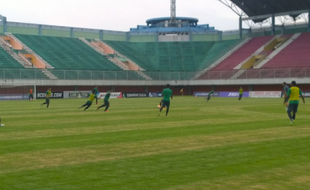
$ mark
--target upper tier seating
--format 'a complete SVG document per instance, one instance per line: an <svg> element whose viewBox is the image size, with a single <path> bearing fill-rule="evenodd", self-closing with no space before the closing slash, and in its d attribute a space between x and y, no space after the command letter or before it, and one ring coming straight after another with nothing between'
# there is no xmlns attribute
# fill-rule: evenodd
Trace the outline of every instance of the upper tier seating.
<svg viewBox="0 0 310 190"><path fill-rule="evenodd" d="M0 46L0 69L5 68L9 68L14 69L19 68L23 68L23 66L19 63L3 49Z"/></svg>
<svg viewBox="0 0 310 190"><path fill-rule="evenodd" d="M104 41L112 47L117 51L126 56L146 70L149 71L195 71L206 68L209 66L236 45L242 41L240 40L226 40L228 41L212 42L145 42L147 43L139 42L130 42L108 41Z"/></svg>
<svg viewBox="0 0 310 190"><path fill-rule="evenodd" d="M14 35L49 63L56 69L82 70L122 70L107 59L107 58L101 55L88 46L78 39L76 38L55 37L43 36L28 35L14 34Z"/></svg>
<svg viewBox="0 0 310 190"><path fill-rule="evenodd" d="M264 45L274 37L275 36L266 36L262 37L252 38L251 40L241 47L231 55L224 60L211 70L230 70L234 68L239 64L245 60L249 57L256 51Z"/></svg>
<svg viewBox="0 0 310 190"><path fill-rule="evenodd" d="M310 33L302 33L299 37L286 47L268 62L261 68L290 68L295 68L310 67Z"/></svg>
<svg viewBox="0 0 310 190"><path fill-rule="evenodd" d="M0 46L0 68L1 70L0 75L0 79L46 79L48 78L39 70L37 69L26 69L12 57L3 49Z"/></svg>

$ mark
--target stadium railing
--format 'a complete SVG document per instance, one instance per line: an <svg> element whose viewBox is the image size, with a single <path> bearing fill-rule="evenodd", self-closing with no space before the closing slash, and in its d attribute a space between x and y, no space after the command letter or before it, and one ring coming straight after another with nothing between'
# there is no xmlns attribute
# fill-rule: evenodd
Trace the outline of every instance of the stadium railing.
<svg viewBox="0 0 310 190"><path fill-rule="evenodd" d="M281 69L249 69L244 71L241 75L236 78L238 79L255 79L276 78L310 78L310 68L285 68ZM212 79L210 80L223 79L229 79L241 70L223 70L221 71L209 71L204 74L203 78L198 78L201 80L205 80Z"/></svg>
<svg viewBox="0 0 310 190"><path fill-rule="evenodd" d="M48 70L52 73L60 80L147 80L141 75L135 71L111 71L89 70ZM245 71L236 79L254 79L277 78L310 78L310 68L288 68L286 69L249 69ZM50 80L43 73L40 69L0 69L0 79L27 79L31 80L35 79L42 80ZM156 71L152 72L144 71L143 73L148 76L152 78L152 80L191 80L198 72L164 72ZM207 71L203 78L200 78L196 80L212 80L229 79L240 70L227 70L223 71Z"/></svg>

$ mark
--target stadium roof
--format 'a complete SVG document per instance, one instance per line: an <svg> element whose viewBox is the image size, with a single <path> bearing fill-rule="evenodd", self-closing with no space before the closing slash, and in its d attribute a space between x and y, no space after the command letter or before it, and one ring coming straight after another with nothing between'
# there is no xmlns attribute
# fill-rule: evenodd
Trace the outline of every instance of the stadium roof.
<svg viewBox="0 0 310 190"><path fill-rule="evenodd" d="M260 22L264 20L269 17L270 17L271 14L279 15L285 15L283 14L279 14L282 13L288 13L286 15L290 15L294 18L301 14L303 12L307 12L307 10L310 10L310 0L230 0L241 9L250 17L252 17L253 22ZM266 16L265 18L263 17L257 17L260 16Z"/></svg>
<svg viewBox="0 0 310 190"><path fill-rule="evenodd" d="M153 18L146 20L147 25L148 24L162 22L168 20L172 19L170 18L172 17L161 17L157 18ZM196 23L200 21L196 18L188 17L176 17L176 20L187 21L191 23Z"/></svg>

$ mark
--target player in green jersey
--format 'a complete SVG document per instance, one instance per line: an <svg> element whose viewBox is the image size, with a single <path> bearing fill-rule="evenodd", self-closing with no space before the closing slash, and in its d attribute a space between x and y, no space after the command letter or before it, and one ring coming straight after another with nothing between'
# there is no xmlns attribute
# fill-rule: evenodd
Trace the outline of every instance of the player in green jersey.
<svg viewBox="0 0 310 190"><path fill-rule="evenodd" d="M243 93L243 88L241 86L239 89L239 96L238 100L240 101L242 99Z"/></svg>
<svg viewBox="0 0 310 190"><path fill-rule="evenodd" d="M212 94L213 94L213 90L210 90L212 91L207 94L207 99L206 97L207 101L207 103L210 99Z"/></svg>
<svg viewBox="0 0 310 190"><path fill-rule="evenodd" d="M49 108L50 101L50 97L52 92L51 93L51 88L49 88L46 92L46 98L45 102L41 104L41 106L45 104L47 104L47 108Z"/></svg>
<svg viewBox="0 0 310 190"><path fill-rule="evenodd" d="M97 106L99 104L98 101L99 96L98 93L99 93L98 90L98 86L95 86L95 88L93 90L94 93L95 91L94 95L95 93L96 102Z"/></svg>
<svg viewBox="0 0 310 190"><path fill-rule="evenodd" d="M103 107L106 107L104 111L107 112L108 112L108 109L110 105L109 101L108 101L110 97L112 88L109 88L109 89L106 94L104 98L104 104L98 107L97 110L98 110Z"/></svg>
<svg viewBox="0 0 310 190"><path fill-rule="evenodd" d="M0 119L0 127L4 127L5 125L6 124L2 124L1 121L1 117Z"/></svg>
<svg viewBox="0 0 310 190"><path fill-rule="evenodd" d="M158 116L159 116L163 108L165 107L167 108L166 111L166 116L167 116L169 111L170 105L170 98L173 99L172 89L171 91L170 86L168 83L167 86L163 91L162 94L163 98L162 102L163 102L158 114Z"/></svg>
<svg viewBox="0 0 310 190"><path fill-rule="evenodd" d="M284 96L284 104L286 107L285 111L286 110L287 112L288 108L289 102L288 104L289 100L289 96L288 98L287 93L290 88L286 83L287 82L283 82L283 88L284 86L282 93L281 92L281 97Z"/></svg>
<svg viewBox="0 0 310 190"><path fill-rule="evenodd" d="M304 96L303 98L302 91L296 86L296 82L294 81L293 80L291 84L292 86L287 92L287 97L289 97L289 102L288 111L287 109L288 116L291 122L292 125L294 120L295 120L297 111L298 109L299 101L299 97L301 97L303 101L303 103L305 103ZM291 114L293 111L293 115Z"/></svg>
<svg viewBox="0 0 310 190"><path fill-rule="evenodd" d="M94 91L93 89L92 94L90 94L89 99L85 104L80 107L79 108L79 109L83 107L87 107L83 110L85 111L91 106L93 102L96 97L95 94L95 89Z"/></svg>

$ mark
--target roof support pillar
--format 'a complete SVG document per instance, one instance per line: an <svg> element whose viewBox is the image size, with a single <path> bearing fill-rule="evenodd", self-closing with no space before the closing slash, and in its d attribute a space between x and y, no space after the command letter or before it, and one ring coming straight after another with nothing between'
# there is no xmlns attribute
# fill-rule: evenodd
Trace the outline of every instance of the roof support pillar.
<svg viewBox="0 0 310 190"><path fill-rule="evenodd" d="M275 14L272 14L272 35L276 35L275 28Z"/></svg>
<svg viewBox="0 0 310 190"><path fill-rule="evenodd" d="M70 37L73 38L74 36L74 31L72 27L70 29Z"/></svg>
<svg viewBox="0 0 310 190"><path fill-rule="evenodd" d="M38 33L41 37L42 33L42 25L39 25L38 29Z"/></svg>
<svg viewBox="0 0 310 190"><path fill-rule="evenodd" d="M130 32L127 32L126 35L126 41L129 42L131 37Z"/></svg>
<svg viewBox="0 0 310 190"><path fill-rule="evenodd" d="M99 33L99 38L102 42L103 40L103 30L100 30Z"/></svg>
<svg viewBox="0 0 310 190"><path fill-rule="evenodd" d="M2 21L3 27L3 31L4 33L7 32L7 18L1 15L0 16L0 20Z"/></svg>
<svg viewBox="0 0 310 190"><path fill-rule="evenodd" d="M239 20L239 38L242 39L242 34L243 36L242 31L242 18L240 15Z"/></svg>
<svg viewBox="0 0 310 190"><path fill-rule="evenodd" d="M310 32L310 9L308 12L308 32Z"/></svg>

